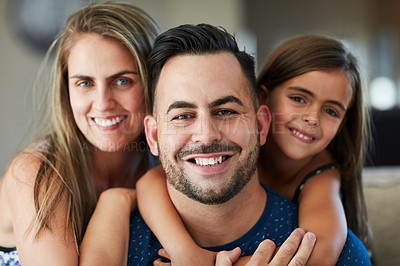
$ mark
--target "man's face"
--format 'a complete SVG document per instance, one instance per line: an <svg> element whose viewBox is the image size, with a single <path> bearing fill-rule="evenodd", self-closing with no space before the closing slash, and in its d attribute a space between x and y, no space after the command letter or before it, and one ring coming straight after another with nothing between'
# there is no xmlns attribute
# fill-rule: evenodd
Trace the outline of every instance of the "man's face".
<svg viewBox="0 0 400 266"><path fill-rule="evenodd" d="M221 52L221 53L202 55L186 55L173 57L168 60L161 71L157 86L155 113L156 122L152 116L145 119L146 134L152 153L159 156L170 185L190 198L205 204L220 204L227 201L240 192L254 175L260 146L260 135L258 129L261 116L257 117L250 94L248 82L242 71L236 58L231 53Z"/></svg>

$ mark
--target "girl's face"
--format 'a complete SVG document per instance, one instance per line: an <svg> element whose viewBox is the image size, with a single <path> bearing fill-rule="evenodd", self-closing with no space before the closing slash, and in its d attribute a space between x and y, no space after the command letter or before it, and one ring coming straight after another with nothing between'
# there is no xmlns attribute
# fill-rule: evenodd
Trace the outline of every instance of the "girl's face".
<svg viewBox="0 0 400 266"><path fill-rule="evenodd" d="M68 81L70 102L75 120L80 130L92 145L103 151L117 151L131 149L129 143L138 140L143 128L143 121L145 110L143 87L136 64L131 54L125 46L112 39L102 37L96 34L82 34L71 49L68 61Z"/></svg>
<svg viewBox="0 0 400 266"><path fill-rule="evenodd" d="M314 71L303 74L293 78L285 82L269 92L267 103L270 109L272 116L272 122L270 130L270 135L267 141L273 141L281 151L289 157L293 159L303 159L323 151L336 135L344 118L352 97L352 90L344 72L339 71Z"/></svg>

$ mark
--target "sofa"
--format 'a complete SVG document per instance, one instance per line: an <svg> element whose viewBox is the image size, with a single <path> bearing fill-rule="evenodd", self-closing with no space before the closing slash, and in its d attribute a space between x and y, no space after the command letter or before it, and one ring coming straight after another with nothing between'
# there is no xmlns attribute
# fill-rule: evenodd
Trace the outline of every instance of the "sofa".
<svg viewBox="0 0 400 266"><path fill-rule="evenodd" d="M373 248L376 265L381 266L400 266L400 166L380 166L378 167L366 167L363 172L363 180L364 192L367 206L368 216L373 233Z"/></svg>

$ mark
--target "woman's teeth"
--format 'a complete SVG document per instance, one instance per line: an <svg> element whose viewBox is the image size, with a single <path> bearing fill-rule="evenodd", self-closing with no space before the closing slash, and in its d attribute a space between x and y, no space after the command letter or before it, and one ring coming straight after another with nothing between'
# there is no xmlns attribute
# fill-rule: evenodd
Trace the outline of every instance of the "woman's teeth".
<svg viewBox="0 0 400 266"><path fill-rule="evenodd" d="M118 123L122 121L123 117L121 116L111 119L95 118L94 117L94 122L98 125L104 127L112 126L117 124Z"/></svg>

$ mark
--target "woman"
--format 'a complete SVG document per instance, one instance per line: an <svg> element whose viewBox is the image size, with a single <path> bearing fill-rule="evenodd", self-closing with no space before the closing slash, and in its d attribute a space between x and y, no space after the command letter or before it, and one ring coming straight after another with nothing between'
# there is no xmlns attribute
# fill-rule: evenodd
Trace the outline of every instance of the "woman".
<svg viewBox="0 0 400 266"><path fill-rule="evenodd" d="M14 158L1 181L0 190L0 246L5 248L0 250L0 259L40 265L49 264L64 265L78 265L79 249L88 223L96 205L98 195L107 188L116 187L134 187L138 178L146 172L150 164L145 142L142 133L143 124L142 119L150 105L150 99L147 87L147 74L145 63L154 39L159 32L157 25L145 12L128 4L110 3L91 5L71 15L67 21L65 29L57 38L49 49L47 56L55 52L55 59L48 91L48 115L43 117L48 131Z"/></svg>

